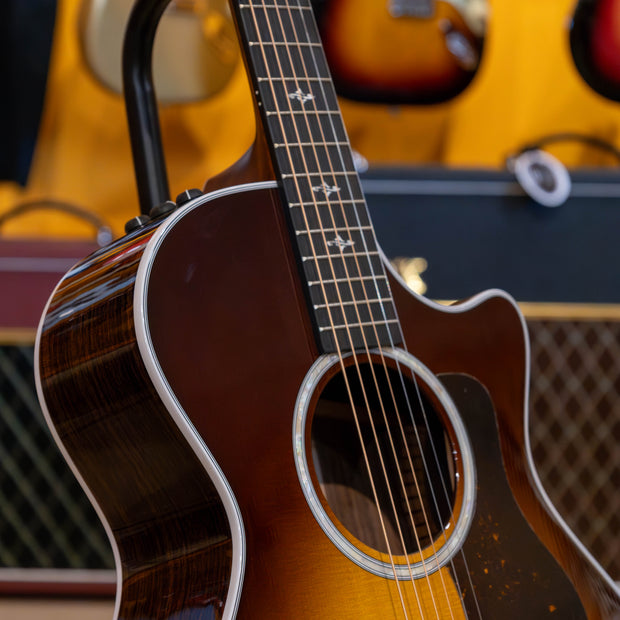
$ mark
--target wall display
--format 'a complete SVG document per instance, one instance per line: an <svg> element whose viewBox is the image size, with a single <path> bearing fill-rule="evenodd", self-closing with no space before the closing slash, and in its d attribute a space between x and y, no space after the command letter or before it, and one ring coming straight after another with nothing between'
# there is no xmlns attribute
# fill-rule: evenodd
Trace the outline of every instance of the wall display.
<svg viewBox="0 0 620 620"><path fill-rule="evenodd" d="M152 202L155 184L137 174L143 215L128 222L127 235L83 260L67 273L49 301L37 338L37 390L52 433L107 525L123 575L118 615L137 618L188 613L200 606L208 615L361 618L437 615L441 617L605 616L619 612L620 596L610 579L559 518L536 478L525 432L529 355L525 323L512 297L491 290L452 308L433 303L410 292L380 254L308 0L232 2L252 80L261 139L243 164L201 190L184 191L173 201ZM131 129L138 171L150 152L135 145L148 138L152 151L161 145L143 130L158 126L153 118ZM136 7L157 16L155 3L138 0ZM152 101L137 113L157 113ZM282 574L290 575L290 587L283 587Z"/></svg>

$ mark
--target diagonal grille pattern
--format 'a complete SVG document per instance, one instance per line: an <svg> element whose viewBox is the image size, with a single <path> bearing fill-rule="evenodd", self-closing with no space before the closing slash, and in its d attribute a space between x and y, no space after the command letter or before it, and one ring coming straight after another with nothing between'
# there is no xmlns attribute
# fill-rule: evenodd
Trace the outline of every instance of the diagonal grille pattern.
<svg viewBox="0 0 620 620"><path fill-rule="evenodd" d="M528 324L532 349L532 380L530 402L530 433L534 460L542 482L550 498L571 528L615 580L620 579L620 322L595 320L529 320Z"/></svg>
<svg viewBox="0 0 620 620"><path fill-rule="evenodd" d="M0 567L42 568L110 568L114 565L107 537L92 507L53 442L37 401L33 373L33 348L29 346L2 346L0 350L0 485Z"/></svg>

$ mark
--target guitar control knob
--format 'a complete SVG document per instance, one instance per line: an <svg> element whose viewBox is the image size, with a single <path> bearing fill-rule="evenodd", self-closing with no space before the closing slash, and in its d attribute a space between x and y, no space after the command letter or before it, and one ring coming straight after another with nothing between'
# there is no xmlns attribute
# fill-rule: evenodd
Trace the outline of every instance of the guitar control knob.
<svg viewBox="0 0 620 620"><path fill-rule="evenodd" d="M193 199L203 195L203 193L200 189L192 188L184 191L177 196L176 201L177 206L181 206L185 204Z"/></svg>
<svg viewBox="0 0 620 620"><path fill-rule="evenodd" d="M150 217L146 215L141 215L133 218L126 222L125 227L125 232L128 234L137 230L143 227L150 221Z"/></svg>
<svg viewBox="0 0 620 620"><path fill-rule="evenodd" d="M155 219L169 214L177 208L176 203L168 199L167 201L155 206L150 210L149 215L150 219Z"/></svg>

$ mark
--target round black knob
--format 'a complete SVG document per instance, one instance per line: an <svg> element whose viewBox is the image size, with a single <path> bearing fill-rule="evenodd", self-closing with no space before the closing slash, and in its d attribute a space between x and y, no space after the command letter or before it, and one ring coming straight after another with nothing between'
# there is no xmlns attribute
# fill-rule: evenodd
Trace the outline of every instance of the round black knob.
<svg viewBox="0 0 620 620"><path fill-rule="evenodd" d="M133 218L126 222L125 227L125 232L128 234L137 230L145 226L150 220L149 216L145 215L141 215Z"/></svg>
<svg viewBox="0 0 620 620"><path fill-rule="evenodd" d="M178 195L176 199L176 203L179 207L184 204L185 204L193 199L203 195L203 193L200 189L192 188L184 191Z"/></svg>
<svg viewBox="0 0 620 620"><path fill-rule="evenodd" d="M165 216L169 214L177 208L176 202L169 200L155 206L150 210L149 215L151 219L155 219L159 217Z"/></svg>

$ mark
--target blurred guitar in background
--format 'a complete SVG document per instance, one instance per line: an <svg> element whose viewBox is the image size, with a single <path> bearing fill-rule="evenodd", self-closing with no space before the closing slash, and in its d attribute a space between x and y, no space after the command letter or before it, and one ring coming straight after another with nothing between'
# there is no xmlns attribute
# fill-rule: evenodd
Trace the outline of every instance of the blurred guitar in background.
<svg viewBox="0 0 620 620"><path fill-rule="evenodd" d="M588 85L602 96L620 102L620 2L616 0L578 0L570 29L570 46L575 64L579 72Z"/></svg>
<svg viewBox="0 0 620 620"><path fill-rule="evenodd" d="M226 0L173 0L168 7L157 32L153 60L154 79L159 101L163 103L178 103L203 100L215 95L225 87L231 78L239 60L239 50L231 14ZM97 80L116 93L122 94L121 56L123 36L134 0L87 0L82 4L79 24L80 40L84 58L89 69Z"/></svg>
<svg viewBox="0 0 620 620"><path fill-rule="evenodd" d="M461 93L469 84L479 68L489 8L486 0L313 0L323 42L337 92L346 98L373 103L426 104L446 101Z"/></svg>

